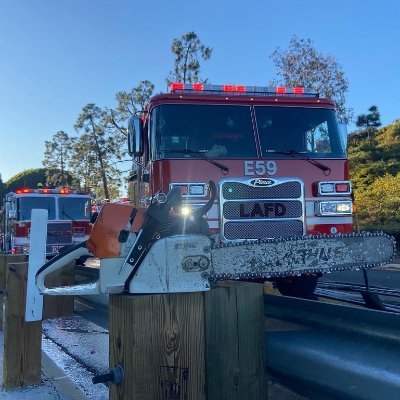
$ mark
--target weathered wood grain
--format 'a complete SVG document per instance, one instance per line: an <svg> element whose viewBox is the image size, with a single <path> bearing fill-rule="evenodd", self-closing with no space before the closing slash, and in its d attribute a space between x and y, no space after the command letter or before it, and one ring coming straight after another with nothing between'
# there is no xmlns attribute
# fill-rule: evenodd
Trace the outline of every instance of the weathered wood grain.
<svg viewBox="0 0 400 400"><path fill-rule="evenodd" d="M3 384L6 389L26 386L40 383L41 379L41 343L42 325L41 321L33 322L25 322L25 309L28 263L9 263L7 266L7 276L6 283L8 294L6 298L5 311L4 344L3 375Z"/></svg>
<svg viewBox="0 0 400 400"><path fill-rule="evenodd" d="M265 368L265 340L263 326L264 320L263 285L228 281L206 293L188 293L153 295L110 295L110 367L123 366L125 378L121 386L110 385L110 400L167 400L173 398L177 400L240 400L249 399L256 400L267 399L267 380Z"/></svg>
<svg viewBox="0 0 400 400"><path fill-rule="evenodd" d="M3 331L4 327L4 313L5 297L4 295L6 291L7 264L11 262L11 263L16 262L24 262L27 260L27 256L23 254L14 254L16 255L10 254L11 255L0 255L0 331Z"/></svg>
<svg viewBox="0 0 400 400"><path fill-rule="evenodd" d="M204 386L204 322L203 301L201 293L129 296L110 296L110 368L119 364L123 365L126 377L123 385L119 386L112 385L110 393L110 399L156 400L173 398L172 393L179 399L198 400L205 399Z"/></svg>

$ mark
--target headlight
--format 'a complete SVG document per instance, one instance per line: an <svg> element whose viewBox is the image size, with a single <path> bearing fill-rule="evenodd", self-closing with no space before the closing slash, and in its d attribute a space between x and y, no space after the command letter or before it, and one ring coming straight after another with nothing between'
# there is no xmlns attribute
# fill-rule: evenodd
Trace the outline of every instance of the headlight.
<svg viewBox="0 0 400 400"><path fill-rule="evenodd" d="M322 182L318 182L318 196L335 195L347 195L351 194L352 190L351 183L350 181L326 181Z"/></svg>
<svg viewBox="0 0 400 400"><path fill-rule="evenodd" d="M327 201L325 202L317 202L316 205L316 213L319 215L350 215L352 212L352 202L350 201Z"/></svg>
<svg viewBox="0 0 400 400"><path fill-rule="evenodd" d="M181 211L184 216L186 216L190 215L192 211L190 206L182 206L182 207Z"/></svg>
<svg viewBox="0 0 400 400"><path fill-rule="evenodd" d="M205 194L205 185L203 184L199 185L195 184L190 184L189 187L189 193L190 195L199 196L204 196Z"/></svg>
<svg viewBox="0 0 400 400"><path fill-rule="evenodd" d="M204 204L183 204L181 210L182 215L186 216L190 216L193 212L200 208L204 206Z"/></svg>
<svg viewBox="0 0 400 400"><path fill-rule="evenodd" d="M172 183L168 186L170 190L175 187L177 187L180 189L182 197L185 198L206 197L207 193L207 184L205 183Z"/></svg>

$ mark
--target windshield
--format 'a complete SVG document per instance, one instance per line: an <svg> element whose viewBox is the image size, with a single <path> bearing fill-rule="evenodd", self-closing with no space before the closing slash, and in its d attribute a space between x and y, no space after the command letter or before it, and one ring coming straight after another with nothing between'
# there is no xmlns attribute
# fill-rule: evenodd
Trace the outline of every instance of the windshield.
<svg viewBox="0 0 400 400"><path fill-rule="evenodd" d="M201 153L208 158L253 158L257 156L250 106L171 104L156 106L152 111L151 126L152 138L156 144L154 158L189 158L193 156L183 150Z"/></svg>
<svg viewBox="0 0 400 400"><path fill-rule="evenodd" d="M285 107L255 106L255 112L260 139L260 143L263 157L269 157L274 153L286 153L299 154L299 158L305 154L317 158L341 158L345 157L345 147L342 141L334 110L319 108Z"/></svg>
<svg viewBox="0 0 400 400"><path fill-rule="evenodd" d="M64 220L90 220L90 198L79 198L61 197L58 199L59 215L59 219Z"/></svg>
<svg viewBox="0 0 400 400"><path fill-rule="evenodd" d="M20 221L31 220L31 213L32 209L43 209L48 210L48 220L55 220L55 199L51 197L24 197L18 199L18 214L17 219Z"/></svg>

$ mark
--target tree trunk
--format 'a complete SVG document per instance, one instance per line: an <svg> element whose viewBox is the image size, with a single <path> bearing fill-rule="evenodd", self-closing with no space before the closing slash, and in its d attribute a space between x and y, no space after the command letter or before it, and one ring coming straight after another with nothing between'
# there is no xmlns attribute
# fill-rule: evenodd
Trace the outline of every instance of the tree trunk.
<svg viewBox="0 0 400 400"><path fill-rule="evenodd" d="M103 184L104 194L106 198L110 200L110 198L105 170L101 151L96 133L96 131L93 120L91 120L93 133L95 141L97 151L98 155L101 172L101 175Z"/></svg>

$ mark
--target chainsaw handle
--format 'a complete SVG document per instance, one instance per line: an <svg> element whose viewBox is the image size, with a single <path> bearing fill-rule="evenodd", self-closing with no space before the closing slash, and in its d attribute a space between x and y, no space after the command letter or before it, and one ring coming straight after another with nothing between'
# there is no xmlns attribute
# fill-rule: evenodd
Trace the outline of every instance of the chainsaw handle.
<svg viewBox="0 0 400 400"><path fill-rule="evenodd" d="M208 183L210 191L210 198L206 204L197 210L193 213L195 217L201 217L207 213L211 208L214 203L217 196L217 189L216 184L211 179Z"/></svg>
<svg viewBox="0 0 400 400"><path fill-rule="evenodd" d="M49 288L45 286L45 279L47 275L62 268L66 267L69 263L82 256L93 256L86 247L86 240L64 251L48 261L38 271L36 275L36 286L41 294L56 295L70 295L93 294L99 294L99 281L87 284Z"/></svg>

